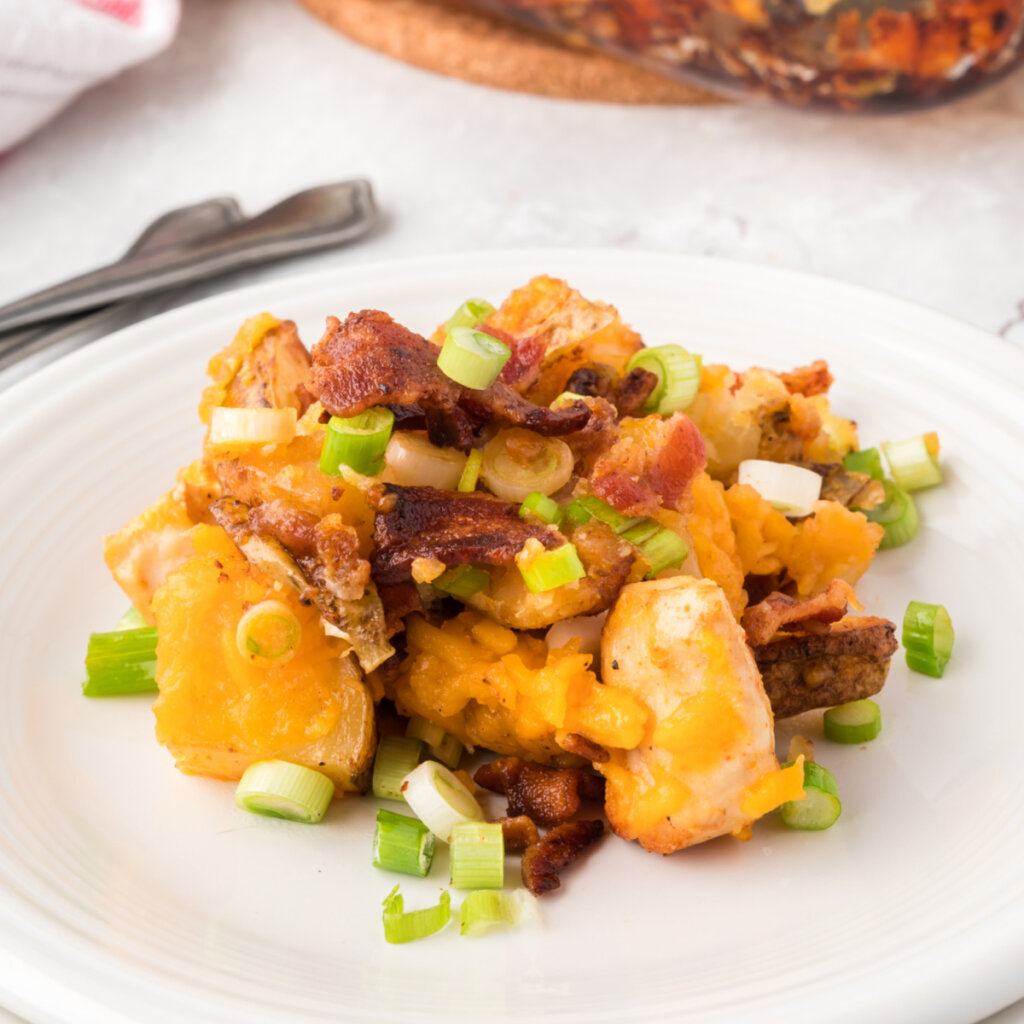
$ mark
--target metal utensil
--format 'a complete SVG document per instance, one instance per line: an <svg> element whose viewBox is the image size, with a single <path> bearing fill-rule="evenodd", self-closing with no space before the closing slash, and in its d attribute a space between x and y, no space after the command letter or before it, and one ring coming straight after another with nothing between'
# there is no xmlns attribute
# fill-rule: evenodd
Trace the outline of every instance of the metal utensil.
<svg viewBox="0 0 1024 1024"><path fill-rule="evenodd" d="M106 334L139 318L146 303L136 300L107 306L88 315L41 327L37 326L0 336L0 387L13 381L5 380L5 371L16 363L28 360L45 350L62 350L51 354L63 354L63 350L75 347ZM129 261L140 255L171 249L183 250L216 236L245 220L245 216L235 199L223 197L209 200L165 213L147 227L127 251L120 262ZM37 367L26 367L26 372Z"/></svg>
<svg viewBox="0 0 1024 1024"><path fill-rule="evenodd" d="M368 231L377 217L371 187L366 180L354 180L313 188L294 195L258 215L184 247L168 245L135 253L126 259L46 289L0 308L0 332L95 308L122 299L131 298L189 284L234 269L334 246L356 239Z"/></svg>

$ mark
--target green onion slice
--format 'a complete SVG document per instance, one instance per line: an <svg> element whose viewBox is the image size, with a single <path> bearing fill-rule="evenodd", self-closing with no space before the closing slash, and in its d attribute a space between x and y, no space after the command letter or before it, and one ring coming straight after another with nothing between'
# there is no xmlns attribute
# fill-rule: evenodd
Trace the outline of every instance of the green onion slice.
<svg viewBox="0 0 1024 1024"><path fill-rule="evenodd" d="M446 890L441 893L440 902L437 906L404 913L404 900L399 891L399 887L395 886L383 903L383 923L386 942L399 944L427 937L439 931L447 925L451 917L450 904L450 893Z"/></svg>
<svg viewBox="0 0 1024 1024"><path fill-rule="evenodd" d="M443 346L437 358L437 366L449 378L465 387L478 390L486 389L494 383L512 353L508 345L485 333L468 326L457 326L449 329Z"/></svg>
<svg viewBox="0 0 1024 1024"><path fill-rule="evenodd" d="M740 462L738 469L738 483L751 486L774 508L788 516L802 517L811 514L815 502L821 497L822 477L811 470L790 464L758 459L751 459Z"/></svg>
<svg viewBox="0 0 1024 1024"><path fill-rule="evenodd" d="M267 600L257 604L247 611L239 621L236 632L236 646L243 657L252 658L257 657L280 663L286 662L293 654L301 639L301 624L292 610L280 601Z"/></svg>
<svg viewBox="0 0 1024 1024"><path fill-rule="evenodd" d="M475 491L479 477L483 454L480 449L472 449L469 453L457 486L457 491L466 493Z"/></svg>
<svg viewBox="0 0 1024 1024"><path fill-rule="evenodd" d="M874 508L861 510L871 522L876 522L883 526L885 532L880 543L880 549L889 549L902 546L910 542L917 534L919 527L919 519L915 503L911 495L895 484L887 480L882 480L885 497L884 502Z"/></svg>
<svg viewBox="0 0 1024 1024"><path fill-rule="evenodd" d="M486 300L479 298L470 298L461 304L446 324L446 331L458 327L464 327L471 328L487 319L495 312L495 308Z"/></svg>
<svg viewBox="0 0 1024 1024"><path fill-rule="evenodd" d="M563 510L565 517L574 527L584 525L593 518L593 514L577 499L570 502Z"/></svg>
<svg viewBox="0 0 1024 1024"><path fill-rule="evenodd" d="M311 824L319 822L323 817L334 794L334 783L328 776L307 767L281 760L256 761L247 768L237 786L235 800L239 808L258 814Z"/></svg>
<svg viewBox="0 0 1024 1024"><path fill-rule="evenodd" d="M408 721L406 728L406 735L417 739L425 743L431 755L453 771L458 767L464 748L462 743L448 733L440 726L419 715L413 715Z"/></svg>
<svg viewBox="0 0 1024 1024"><path fill-rule="evenodd" d="M561 523L563 516L563 512L560 506L552 499L539 490L528 495L523 501L519 511L520 518L526 519L533 517L548 525L557 525Z"/></svg>
<svg viewBox="0 0 1024 1024"><path fill-rule="evenodd" d="M639 545L641 551L650 566L645 578L650 579L666 569L677 568L682 565L689 553L689 547L676 532L667 527L661 526L655 533Z"/></svg>
<svg viewBox="0 0 1024 1024"><path fill-rule="evenodd" d="M482 481L492 493L506 501L521 502L534 492L550 495L564 486L572 476L575 458L568 444L557 438L547 438L523 428L510 428L499 431L484 448L480 474Z"/></svg>
<svg viewBox="0 0 1024 1024"><path fill-rule="evenodd" d="M865 474L876 480L883 480L884 474L880 453L877 448L872 447L858 451L852 451L846 454L843 459L843 466L847 471Z"/></svg>
<svg viewBox="0 0 1024 1024"><path fill-rule="evenodd" d="M907 665L915 671L941 679L952 652L955 636L950 616L944 606L915 601L910 601L903 620L902 641L906 654Z"/></svg>
<svg viewBox="0 0 1024 1024"><path fill-rule="evenodd" d="M478 567L470 565L461 565L450 568L432 581L431 585L436 589L460 599L466 599L485 589L489 586L491 578L487 571Z"/></svg>
<svg viewBox="0 0 1024 1024"><path fill-rule="evenodd" d="M383 869L426 878L431 866L435 848L435 837L420 820L381 808L377 814L373 845L373 865Z"/></svg>
<svg viewBox="0 0 1024 1024"><path fill-rule="evenodd" d="M240 408L217 406L211 413L209 440L211 444L288 444L296 436L297 414L294 408Z"/></svg>
<svg viewBox="0 0 1024 1024"><path fill-rule="evenodd" d="M500 889L504 883L504 844L502 826L496 822L461 822L454 827L450 852L450 866L452 886L459 889Z"/></svg>
<svg viewBox="0 0 1024 1024"><path fill-rule="evenodd" d="M586 576L586 571L581 562L575 547L570 541L556 549L524 554L526 548L517 556L516 563L529 591L533 593L545 592Z"/></svg>
<svg viewBox="0 0 1024 1024"><path fill-rule="evenodd" d="M424 745L421 740L406 736L385 735L380 738L375 756L372 783L373 794L379 798L397 800L405 800L401 787L404 779L420 762Z"/></svg>
<svg viewBox="0 0 1024 1024"><path fill-rule="evenodd" d="M630 517L619 512L610 505L594 495L581 495L570 506L575 505L579 506L591 516L612 528L614 532L621 535L631 528L638 525L645 520L641 517Z"/></svg>
<svg viewBox="0 0 1024 1024"><path fill-rule="evenodd" d="M658 384L642 408L643 412L665 415L686 409L692 403L698 392L701 378L701 368L696 359L681 346L672 344L650 348L645 348L634 354L626 365L626 372L639 367L658 376Z"/></svg>
<svg viewBox="0 0 1024 1024"><path fill-rule="evenodd" d="M827 739L844 744L858 744L871 741L879 735L882 725L880 707L871 699L862 699L828 709L824 714L824 733Z"/></svg>
<svg viewBox="0 0 1024 1024"><path fill-rule="evenodd" d="M83 695L91 697L111 696L156 691L157 687L155 679L156 661L157 631L155 627L146 626L141 628L127 629L90 634L85 662L87 679L82 685Z"/></svg>
<svg viewBox="0 0 1024 1024"><path fill-rule="evenodd" d="M339 475L339 467L343 464L363 475L370 476L378 474L383 468L384 454L391 436L394 420L394 413L385 407L375 406L356 416L345 418L332 416L328 423L320 459L320 468L323 473L335 476Z"/></svg>
<svg viewBox="0 0 1024 1024"><path fill-rule="evenodd" d="M137 607L133 605L119 618L115 626L115 631L143 628L147 628L149 624Z"/></svg>
<svg viewBox="0 0 1024 1024"><path fill-rule="evenodd" d="M937 438L919 435L914 437L899 441L882 443L881 447L890 467L890 474L893 481L904 490L910 492L939 484L943 479L943 472L936 456L937 448Z"/></svg>
<svg viewBox="0 0 1024 1024"><path fill-rule="evenodd" d="M515 926L523 922L539 921L537 899L524 888L518 888L509 894L491 889L477 890L467 894L459 910L460 935L470 937L476 936L502 924Z"/></svg>
<svg viewBox="0 0 1024 1024"><path fill-rule="evenodd" d="M804 760L804 781L805 799L783 803L780 808L780 817L784 824L794 829L815 831L827 829L832 826L841 814L841 804L836 780L829 771L813 761ZM789 767L789 762L780 767Z"/></svg>
<svg viewBox="0 0 1024 1024"><path fill-rule="evenodd" d="M438 838L447 843L451 843L453 830L457 824L469 821L478 821L483 818L483 811L471 792L451 771L436 761L424 761L407 776L402 787L407 804Z"/></svg>

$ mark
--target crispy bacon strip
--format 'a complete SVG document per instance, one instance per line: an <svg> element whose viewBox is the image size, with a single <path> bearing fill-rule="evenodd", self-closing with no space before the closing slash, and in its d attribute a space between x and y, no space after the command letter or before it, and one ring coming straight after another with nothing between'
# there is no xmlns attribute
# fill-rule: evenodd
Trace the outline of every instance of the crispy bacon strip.
<svg viewBox="0 0 1024 1024"><path fill-rule="evenodd" d="M522 338L515 337L500 329L484 323L480 325L480 329L508 345L511 353L510 358L503 368L498 380L521 395L537 380L546 350L546 343L540 339L531 336Z"/></svg>
<svg viewBox="0 0 1024 1024"><path fill-rule="evenodd" d="M642 408L658 384L658 377L654 374L637 367L623 376L618 383L615 389L613 400L620 416L634 416L640 414Z"/></svg>
<svg viewBox="0 0 1024 1024"><path fill-rule="evenodd" d="M549 832L539 842L528 847L522 856L522 876L524 884L534 896L539 896L560 886L559 872L577 859L586 848L599 840L604 835L604 823L598 819L563 823Z"/></svg>
<svg viewBox="0 0 1024 1024"><path fill-rule="evenodd" d="M517 506L481 493L461 493L426 487L404 487L387 483L386 496L395 499L391 507L378 512L373 530L376 549L372 564L372 576L380 584L398 583L411 577L412 562L418 558L435 558L447 565L482 563L494 565L511 563L528 539L535 538L550 549L565 543L565 538L550 528L520 518Z"/></svg>
<svg viewBox="0 0 1024 1024"><path fill-rule="evenodd" d="M776 591L757 604L749 607L743 613L741 624L751 645L766 644L779 630L789 627L807 627L806 632L822 632L827 630L815 629L814 624L822 625L837 622L846 615L849 602L856 599L853 588L843 580L837 579L830 583L824 592L805 600L799 600Z"/></svg>
<svg viewBox="0 0 1024 1024"><path fill-rule="evenodd" d="M578 812L583 800L604 800L604 779L580 768L552 768L525 761L517 757L505 757L481 766L474 776L474 781L484 788L507 795L509 816L527 815L539 825L554 825L566 821Z"/></svg>
<svg viewBox="0 0 1024 1024"><path fill-rule="evenodd" d="M594 493L619 511L629 515L654 515L662 505L683 511L693 480L705 467L707 460L705 444L699 431L685 414L678 412L664 420L655 416L623 421L620 425L621 435L612 448L596 460L591 478L591 486Z"/></svg>
<svg viewBox="0 0 1024 1024"><path fill-rule="evenodd" d="M513 817L502 817L497 820L502 828L505 852L523 852L529 847L539 842L540 836L536 824L526 814Z"/></svg>
<svg viewBox="0 0 1024 1024"><path fill-rule="evenodd" d="M501 380L481 392L462 387L443 374L437 367L437 348L381 311L367 310L351 314L344 323L329 316L325 333L314 349L310 388L329 413L349 418L374 405L417 407L423 410L432 442L466 449L470 447L477 427L493 422L527 428L546 436L566 434L584 427L590 412L582 402L555 411L529 403Z"/></svg>
<svg viewBox="0 0 1024 1024"><path fill-rule="evenodd" d="M753 644L752 648L775 718L784 718L816 708L828 707L871 696L881 690L884 684L892 655L897 648L894 624L887 620L871 617L848 617L832 625L826 634L804 634L782 635L764 644Z"/></svg>

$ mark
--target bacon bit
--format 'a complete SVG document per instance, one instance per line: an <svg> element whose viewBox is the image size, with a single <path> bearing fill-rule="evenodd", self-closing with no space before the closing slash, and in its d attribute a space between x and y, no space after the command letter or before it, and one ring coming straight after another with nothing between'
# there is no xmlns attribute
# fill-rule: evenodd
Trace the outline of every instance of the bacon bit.
<svg viewBox="0 0 1024 1024"><path fill-rule="evenodd" d="M346 417L356 415L373 406L415 407L423 413L431 442L467 450L472 444L477 428L491 422L528 428L546 436L559 435L583 428L590 415L584 403L575 403L557 411L532 404L501 381L479 391L462 387L443 374L437 367L438 349L379 310L367 310L351 314L344 323L329 316L325 333L314 349L310 388L329 413Z"/></svg>
<svg viewBox="0 0 1024 1024"><path fill-rule="evenodd" d="M405 629L404 617L423 608L422 598L415 584L409 580L395 584L381 584L377 589L384 611L387 635L391 637Z"/></svg>
<svg viewBox="0 0 1024 1024"><path fill-rule="evenodd" d="M560 886L559 872L577 859L586 848L599 840L604 835L604 824L600 819L565 823L553 829L542 839L525 850L522 860L522 876L525 887L535 896L539 896Z"/></svg>
<svg viewBox="0 0 1024 1024"><path fill-rule="evenodd" d="M547 548L559 547L566 540L558 532L520 518L517 506L481 493L460 493L427 487L404 487L386 483L387 494L395 498L394 507L377 515L374 528L375 553L372 568L374 580L384 584L397 583L410 577L414 561L419 558L435 559L447 565L484 563L493 565L510 564L528 539L535 538Z"/></svg>
<svg viewBox="0 0 1024 1024"><path fill-rule="evenodd" d="M517 757L505 757L481 766L473 777L479 785L494 792L503 793L508 799L508 814L513 817L525 814L540 825L555 825L568 820L579 811L583 800L604 800L604 779L580 768L552 768L525 761Z"/></svg>
<svg viewBox="0 0 1024 1024"><path fill-rule="evenodd" d="M589 762L604 763L610 759L609 751L601 745L596 743L577 733L568 733L558 740L559 746L567 752L582 757Z"/></svg>
<svg viewBox="0 0 1024 1024"><path fill-rule="evenodd" d="M776 375L782 380L788 391L792 394L798 393L808 397L827 393L833 381L827 362L819 359L807 365L795 368L791 371L780 372Z"/></svg>
<svg viewBox="0 0 1024 1024"><path fill-rule="evenodd" d="M814 623L822 625L839 621L846 615L850 600L856 598L853 588L842 579L832 580L824 592L805 600L798 600L777 591L757 604L750 607L743 613L741 624L747 635L748 641L753 645L765 644L781 629L789 627L808 632L827 632L827 627L823 630L815 630Z"/></svg>
<svg viewBox="0 0 1024 1024"><path fill-rule="evenodd" d="M691 492L692 481L705 468L707 461L706 449L701 434L685 414L678 412L664 420L656 416L625 420L620 424L621 436L608 452L596 460L590 482L593 492L622 513L635 516L655 514L662 505L682 512Z"/></svg>
<svg viewBox="0 0 1024 1024"><path fill-rule="evenodd" d="M522 852L540 841L540 836L536 825L531 818L525 815L520 815L513 817L502 817L497 820L502 828L504 843L506 852Z"/></svg>
<svg viewBox="0 0 1024 1024"><path fill-rule="evenodd" d="M537 380L546 350L546 343L535 337L517 338L502 330L491 326L484 322L478 329L503 342L509 346L511 354L499 377L499 381L518 393L523 393Z"/></svg>

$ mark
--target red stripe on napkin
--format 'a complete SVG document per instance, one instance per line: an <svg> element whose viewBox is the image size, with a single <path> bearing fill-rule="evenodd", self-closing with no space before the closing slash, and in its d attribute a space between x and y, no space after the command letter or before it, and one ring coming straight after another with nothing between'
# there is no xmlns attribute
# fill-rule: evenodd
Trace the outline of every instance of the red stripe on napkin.
<svg viewBox="0 0 1024 1024"><path fill-rule="evenodd" d="M138 26L141 22L141 18L144 0L76 0L79 5L110 16L131 26Z"/></svg>

